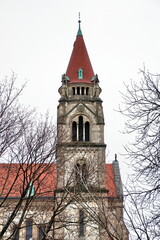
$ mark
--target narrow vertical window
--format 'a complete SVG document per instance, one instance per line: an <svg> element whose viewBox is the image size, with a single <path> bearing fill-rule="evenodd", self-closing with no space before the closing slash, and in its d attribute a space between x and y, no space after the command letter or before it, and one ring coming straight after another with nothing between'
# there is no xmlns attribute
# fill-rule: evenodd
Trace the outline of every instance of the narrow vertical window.
<svg viewBox="0 0 160 240"><path fill-rule="evenodd" d="M86 87L86 94L87 96L89 92L89 88L87 87Z"/></svg>
<svg viewBox="0 0 160 240"><path fill-rule="evenodd" d="M83 79L83 71L81 67L78 71L78 79Z"/></svg>
<svg viewBox="0 0 160 240"><path fill-rule="evenodd" d="M77 95L80 95L80 87L77 87Z"/></svg>
<svg viewBox="0 0 160 240"><path fill-rule="evenodd" d="M85 141L90 141L90 124L87 120L87 122L85 122Z"/></svg>
<svg viewBox="0 0 160 240"><path fill-rule="evenodd" d="M81 94L84 95L84 87L82 87L81 92L82 90Z"/></svg>
<svg viewBox="0 0 160 240"><path fill-rule="evenodd" d="M75 95L75 87L72 87L73 95Z"/></svg>
<svg viewBox="0 0 160 240"><path fill-rule="evenodd" d="M82 166L82 179L83 183L87 183L87 181L88 173L86 164L84 163Z"/></svg>
<svg viewBox="0 0 160 240"><path fill-rule="evenodd" d="M81 209L79 212L79 236L84 236L84 213Z"/></svg>
<svg viewBox="0 0 160 240"><path fill-rule="evenodd" d="M27 193L27 197L31 197L35 195L35 189L32 181L31 181L28 188Z"/></svg>
<svg viewBox="0 0 160 240"><path fill-rule="evenodd" d="M74 121L73 120L72 127L72 141L77 141L77 123Z"/></svg>
<svg viewBox="0 0 160 240"><path fill-rule="evenodd" d="M80 183L81 179L81 168L79 164L76 164L75 169L75 178L77 183Z"/></svg>
<svg viewBox="0 0 160 240"><path fill-rule="evenodd" d="M27 222L26 227L26 240L31 240L32 238L32 227L33 223L31 219L30 221Z"/></svg>
<svg viewBox="0 0 160 240"><path fill-rule="evenodd" d="M83 118L81 115L79 118L79 141L83 141Z"/></svg>

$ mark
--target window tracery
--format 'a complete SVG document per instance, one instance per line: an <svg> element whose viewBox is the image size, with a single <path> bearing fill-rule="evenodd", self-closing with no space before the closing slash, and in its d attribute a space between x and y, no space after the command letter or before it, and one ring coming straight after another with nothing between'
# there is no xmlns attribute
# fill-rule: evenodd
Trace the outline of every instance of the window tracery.
<svg viewBox="0 0 160 240"><path fill-rule="evenodd" d="M88 121L84 121L84 120L83 116L79 116L77 120L76 118L76 121L73 121L72 124L72 141L90 141L90 122Z"/></svg>

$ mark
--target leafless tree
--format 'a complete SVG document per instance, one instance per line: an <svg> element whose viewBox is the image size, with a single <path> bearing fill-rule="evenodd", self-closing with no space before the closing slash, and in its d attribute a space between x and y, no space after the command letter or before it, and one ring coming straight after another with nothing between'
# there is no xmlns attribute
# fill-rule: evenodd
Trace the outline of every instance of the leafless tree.
<svg viewBox="0 0 160 240"><path fill-rule="evenodd" d="M12 74L10 78L0 82L0 184L0 212L1 216L0 225L0 239L15 239L20 229L26 228L27 220L36 219L33 224L40 228L42 231L42 225L45 226L44 235L43 239L49 239L54 238L54 232L60 229L68 226L71 221L65 217L64 219L64 211L72 201L76 194L69 195L69 191L65 191L71 182L70 180L65 184L65 189L57 190L57 178L56 155L58 150L59 155L64 154L65 150L65 146L60 146L61 138L60 133L57 141L57 136L56 127L51 123L49 116L39 117L35 110L29 110L23 107L19 100L20 96L23 91L25 83L20 89L16 88L16 75ZM66 133L63 132L63 138ZM63 161L59 164L63 165Z"/></svg>
<svg viewBox="0 0 160 240"><path fill-rule="evenodd" d="M126 147L128 157L131 161L132 168L135 172L132 176L132 186L135 181L137 186L131 190L130 194L127 193L129 199L132 204L130 208L131 212L130 216L128 212L128 215L131 221L131 225L136 235L135 239L159 239L160 233L160 192L160 74L151 74L144 69L139 71L142 76L141 81L134 82L132 81L130 86L126 85L126 93L122 94L123 96L124 103L120 108L120 112L127 117L125 124L125 133L133 135L133 141L129 143Z"/></svg>
<svg viewBox="0 0 160 240"><path fill-rule="evenodd" d="M13 74L10 79L7 78L0 83L0 152L1 162L3 159L3 155L7 149L15 143L19 138L27 125L27 123L26 122L31 113L25 109L21 107L18 101L18 99L24 88L24 84L19 90L15 86L16 76L13 72Z"/></svg>
<svg viewBox="0 0 160 240"><path fill-rule="evenodd" d="M14 73L10 78L0 82L0 166L1 175L0 178L1 182L0 191L0 198L1 196L0 206L3 211L3 215L5 215L1 220L1 226L0 239L14 223L15 218L19 215L19 220L17 226L20 227L24 219L26 213L34 199L42 195L49 194L45 178L47 177L48 171L52 170L55 178L55 169L50 167L55 163L56 145L56 129L49 119L48 114L44 117L37 117L35 110L29 110L21 105L19 99L25 85L24 85L19 89L16 88L16 76ZM14 197L18 197L15 202Z"/></svg>
<svg viewBox="0 0 160 240"><path fill-rule="evenodd" d="M127 226L130 231L130 238L134 240L135 239L141 240L144 239L151 240L155 240L159 239L159 222L156 221L157 216L155 216L155 219L153 219L153 214L155 213L154 204L152 206L148 201L141 199L141 194L143 193L137 192L137 187L134 189L132 185L132 191L130 188L130 191L126 190L126 196L127 194L125 206L126 222ZM154 215L159 215L158 214L158 208L157 210L157 214Z"/></svg>

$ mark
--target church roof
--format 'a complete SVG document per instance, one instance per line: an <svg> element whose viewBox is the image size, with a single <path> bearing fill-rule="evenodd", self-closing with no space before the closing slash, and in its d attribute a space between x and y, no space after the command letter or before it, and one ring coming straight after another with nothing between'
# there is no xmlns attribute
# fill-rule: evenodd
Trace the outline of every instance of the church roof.
<svg viewBox="0 0 160 240"><path fill-rule="evenodd" d="M73 46L73 49L68 66L66 73L66 76L68 76L70 80L69 84L70 83L78 82L83 83L92 83L92 81L91 80L94 75L93 69L90 61L86 46L84 41L83 36L81 29L80 24L81 21L79 19L79 27L76 39ZM79 78L78 75L78 71L81 69L83 72L83 77Z"/></svg>
<svg viewBox="0 0 160 240"><path fill-rule="evenodd" d="M22 193L26 186L32 182L33 182L34 190L36 192L36 196L45 197L53 197L54 190L56 189L56 183L57 177L56 164L35 164L31 165L27 164L0 164L0 197L4 197L9 193L8 197L13 198L20 197ZM113 198L117 197L114 172L112 164L106 164L106 188L108 191L108 197L112 197ZM36 171L37 173L37 180L36 178L36 174L35 177L35 181L32 179L33 175L32 173ZM24 171L26 176L24 179Z"/></svg>
<svg viewBox="0 0 160 240"><path fill-rule="evenodd" d="M5 197L9 192L9 197L20 197L26 186L32 182L37 196L45 196L49 197L53 196L53 190L55 189L56 185L56 165L54 164L22 164L16 163L14 164L0 164L0 197ZM33 173L35 176L35 181L33 178Z"/></svg>

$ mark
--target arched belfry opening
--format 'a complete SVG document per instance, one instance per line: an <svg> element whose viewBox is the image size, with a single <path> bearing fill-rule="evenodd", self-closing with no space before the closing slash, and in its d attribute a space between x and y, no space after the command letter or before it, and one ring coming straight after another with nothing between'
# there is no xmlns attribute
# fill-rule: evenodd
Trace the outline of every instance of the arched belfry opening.
<svg viewBox="0 0 160 240"><path fill-rule="evenodd" d="M73 121L72 124L72 141L77 141L77 125L76 121Z"/></svg>
<svg viewBox="0 0 160 240"><path fill-rule="evenodd" d="M82 116L79 116L75 118L72 122L72 141L80 141L78 142L86 141L90 141L90 123L87 117L87 120L86 117Z"/></svg>
<svg viewBox="0 0 160 240"><path fill-rule="evenodd" d="M82 141L83 141L83 117L81 116L79 116L79 139L77 140Z"/></svg>
<svg viewBox="0 0 160 240"><path fill-rule="evenodd" d="M90 141L90 124L87 120L85 123L85 141Z"/></svg>

